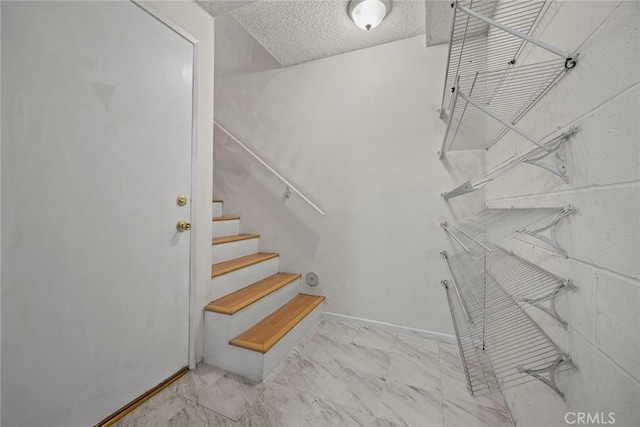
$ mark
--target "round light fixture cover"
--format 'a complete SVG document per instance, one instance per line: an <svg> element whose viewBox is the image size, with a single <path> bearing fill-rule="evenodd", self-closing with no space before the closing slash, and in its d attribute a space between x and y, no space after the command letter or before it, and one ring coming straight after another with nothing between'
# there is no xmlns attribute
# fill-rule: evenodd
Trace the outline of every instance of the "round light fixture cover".
<svg viewBox="0 0 640 427"><path fill-rule="evenodd" d="M379 25L383 19L389 12L391 8L391 4L390 0L352 0L349 6L349 14L358 27L364 29L369 30Z"/></svg>

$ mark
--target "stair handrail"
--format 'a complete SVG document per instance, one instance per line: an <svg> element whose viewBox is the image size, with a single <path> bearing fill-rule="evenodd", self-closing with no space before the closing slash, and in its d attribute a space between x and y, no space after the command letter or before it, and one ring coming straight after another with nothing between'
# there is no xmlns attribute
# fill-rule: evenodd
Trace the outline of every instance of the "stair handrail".
<svg viewBox="0 0 640 427"><path fill-rule="evenodd" d="M229 131L215 120L214 121L214 125L224 132L230 138L244 150L267 169L271 172L281 181L286 185L285 196L287 199L292 191L299 196L319 213L324 216L327 214L321 209L299 190L285 178L237 138Z"/></svg>

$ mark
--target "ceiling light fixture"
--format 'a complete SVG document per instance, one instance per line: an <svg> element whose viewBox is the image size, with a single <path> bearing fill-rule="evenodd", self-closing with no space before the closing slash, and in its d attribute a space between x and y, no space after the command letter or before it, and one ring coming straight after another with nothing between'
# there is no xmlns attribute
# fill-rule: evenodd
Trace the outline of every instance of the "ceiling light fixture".
<svg viewBox="0 0 640 427"><path fill-rule="evenodd" d="M352 0L349 5L349 14L350 16L358 27L364 29L369 30L378 26L385 16L389 13L391 6L390 0Z"/></svg>

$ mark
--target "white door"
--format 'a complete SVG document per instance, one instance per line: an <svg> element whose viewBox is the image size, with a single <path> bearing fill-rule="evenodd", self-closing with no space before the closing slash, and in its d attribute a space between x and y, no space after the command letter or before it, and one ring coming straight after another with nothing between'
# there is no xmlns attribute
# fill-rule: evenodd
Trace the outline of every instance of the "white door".
<svg viewBox="0 0 640 427"><path fill-rule="evenodd" d="M176 222L190 219L194 45L132 2L12 2L2 1L2 106L2 217L2 426L86 426L94 424L188 364L189 261L190 232L177 232ZM175 202L179 193L188 196L190 202L183 208Z"/></svg>

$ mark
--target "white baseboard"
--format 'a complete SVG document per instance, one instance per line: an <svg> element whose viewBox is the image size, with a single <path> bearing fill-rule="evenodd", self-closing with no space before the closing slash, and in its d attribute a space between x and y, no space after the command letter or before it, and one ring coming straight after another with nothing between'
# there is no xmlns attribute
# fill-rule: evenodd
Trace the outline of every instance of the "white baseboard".
<svg viewBox="0 0 640 427"><path fill-rule="evenodd" d="M384 322L360 318L336 313L327 312L323 312L322 317L326 319L355 324L359 325L392 332L418 336L450 344L456 344L456 340L454 335L415 328L407 327Z"/></svg>

